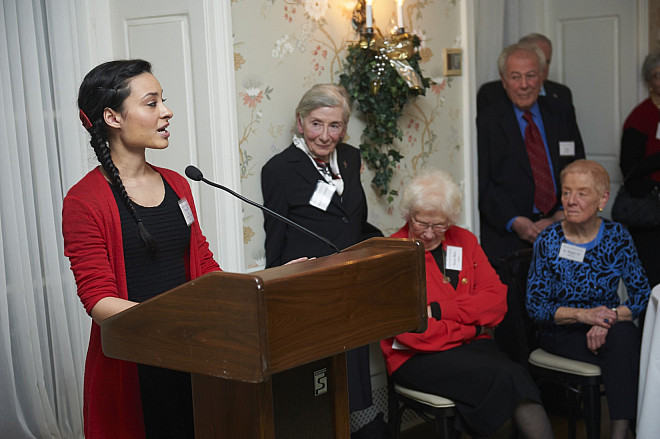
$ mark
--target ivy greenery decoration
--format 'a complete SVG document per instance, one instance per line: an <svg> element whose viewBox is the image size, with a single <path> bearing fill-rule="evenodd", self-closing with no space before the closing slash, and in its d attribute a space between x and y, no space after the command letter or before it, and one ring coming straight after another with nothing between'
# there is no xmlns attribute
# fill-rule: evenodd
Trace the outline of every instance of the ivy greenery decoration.
<svg viewBox="0 0 660 439"><path fill-rule="evenodd" d="M413 97L425 94L425 89L431 85L431 80L423 77L419 65L420 56L417 50L420 44L419 38L414 35L404 34L393 37L412 45L414 50L407 53L387 48L388 41L378 37L351 45L348 49L348 53L340 79L340 84L345 87L353 102L357 102L357 109L363 113L366 119L366 126L363 131L360 146L361 155L367 164L375 173L372 183L380 190L380 195L388 195L388 202L392 202L397 191L390 189L390 183L395 169L403 156L393 145L394 139L402 139L403 133L397 123L407 102ZM393 65L390 59L405 60L418 76L421 81L421 86L413 87Z"/></svg>

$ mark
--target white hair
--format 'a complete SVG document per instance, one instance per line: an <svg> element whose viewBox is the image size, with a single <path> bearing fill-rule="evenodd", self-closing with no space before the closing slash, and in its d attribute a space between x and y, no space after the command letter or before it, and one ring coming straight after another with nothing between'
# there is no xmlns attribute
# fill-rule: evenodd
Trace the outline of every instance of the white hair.
<svg viewBox="0 0 660 439"><path fill-rule="evenodd" d="M402 194L399 208L402 215L406 221L410 220L411 213L416 210L439 210L444 215L453 223L457 221L462 208L462 195L460 189L451 176L446 172L431 168L421 172L408 183L404 188Z"/></svg>

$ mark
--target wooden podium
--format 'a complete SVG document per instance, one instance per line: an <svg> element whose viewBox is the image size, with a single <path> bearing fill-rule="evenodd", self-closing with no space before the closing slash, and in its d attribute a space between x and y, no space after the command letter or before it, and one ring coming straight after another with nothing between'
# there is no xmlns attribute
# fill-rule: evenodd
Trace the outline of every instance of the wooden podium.
<svg viewBox="0 0 660 439"><path fill-rule="evenodd" d="M419 242L403 239L373 238L331 256L246 274L211 272L105 320L101 326L103 352L109 357L191 373L196 438L347 438L350 436L345 351L404 332L426 330L426 299L424 249Z"/></svg>

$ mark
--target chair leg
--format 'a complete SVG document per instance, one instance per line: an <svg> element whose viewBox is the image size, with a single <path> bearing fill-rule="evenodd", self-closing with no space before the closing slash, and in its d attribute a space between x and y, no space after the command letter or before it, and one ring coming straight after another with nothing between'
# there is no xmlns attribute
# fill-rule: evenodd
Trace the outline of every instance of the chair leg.
<svg viewBox="0 0 660 439"><path fill-rule="evenodd" d="M576 434L577 426L576 419L571 415L570 414L568 421L568 439L576 439Z"/></svg>
<svg viewBox="0 0 660 439"><path fill-rule="evenodd" d="M447 439L454 439L458 438L457 432L453 424L453 419L445 416L441 416L436 413L434 416L435 418L434 422L438 438Z"/></svg>
<svg viewBox="0 0 660 439"><path fill-rule="evenodd" d="M585 419L588 439L600 439L601 406L600 397L601 399L600 387L597 383L596 385L585 385L582 390L584 397Z"/></svg>
<svg viewBox="0 0 660 439"><path fill-rule="evenodd" d="M580 408L580 398L576 394L569 390L568 393L569 404L568 423L568 439L576 439L577 435L577 424L578 412Z"/></svg>

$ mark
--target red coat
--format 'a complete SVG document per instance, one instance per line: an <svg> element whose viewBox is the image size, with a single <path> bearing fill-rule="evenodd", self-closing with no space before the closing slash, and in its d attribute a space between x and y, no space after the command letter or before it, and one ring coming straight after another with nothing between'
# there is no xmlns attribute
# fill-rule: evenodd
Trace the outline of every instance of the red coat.
<svg viewBox="0 0 660 439"><path fill-rule="evenodd" d="M427 304L437 302L441 309L441 319L437 320L429 315L427 330L423 333L405 333L381 341L381 348L385 357L387 370L390 375L416 353L444 351L477 339L490 338L487 333L476 334L476 326L494 326L500 323L506 312L506 286L501 283L499 277L493 269L474 235L467 230L453 225L445 234L445 238L442 244L445 251L448 245L462 248L462 268L459 274L459 280L456 290L448 283L443 283L443 276L431 252L425 252L425 258L427 290ZM391 236L397 238L409 238L407 225ZM406 349L396 349L392 347L394 340Z"/></svg>
<svg viewBox="0 0 660 439"><path fill-rule="evenodd" d="M124 261L121 225L118 208L111 188L98 168L91 171L70 189L63 203L62 224L65 254L69 258L77 286L78 295L88 313L103 297L116 297L128 299ZM86 439L107 438L141 438L145 435L136 364L106 357L102 351L99 325L92 321L90 338L85 367L84 390L84 419L85 435ZM196 219L191 226L190 250L186 255L186 272L189 280L219 269L198 224L192 193L186 180L174 171L152 167L162 175L179 197L187 200Z"/></svg>
<svg viewBox="0 0 660 439"><path fill-rule="evenodd" d="M660 113L651 98L647 98L632 110L631 114L627 118L623 126L624 135L622 139L622 155L621 160L623 171L626 176L633 171L630 168L638 167L640 163L654 155L660 153L660 140L657 135L660 124ZM660 182L660 169L650 173L651 179L656 182ZM635 130L638 135L634 135L630 136L629 130ZM630 164L624 168L624 163ZM639 144L643 141L644 145ZM636 154L644 154L639 156Z"/></svg>

